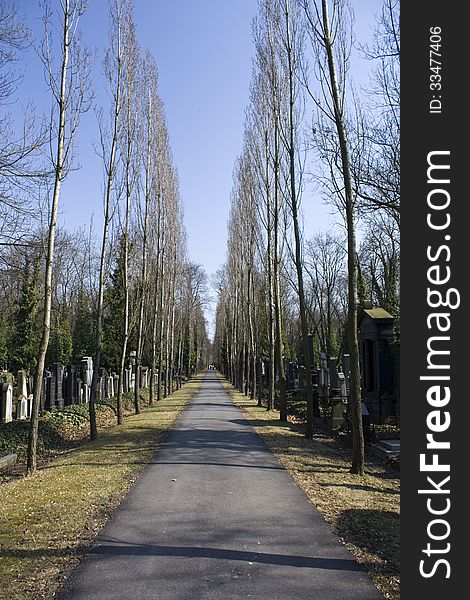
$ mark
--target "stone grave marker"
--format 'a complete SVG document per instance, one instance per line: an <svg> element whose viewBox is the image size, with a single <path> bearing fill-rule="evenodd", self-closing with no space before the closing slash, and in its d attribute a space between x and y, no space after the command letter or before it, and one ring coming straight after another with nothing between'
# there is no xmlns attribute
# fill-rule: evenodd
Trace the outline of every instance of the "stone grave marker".
<svg viewBox="0 0 470 600"><path fill-rule="evenodd" d="M85 357L81 360L81 364L83 376L82 379L84 384L86 384L90 388L92 384L93 370L93 361L92 357Z"/></svg>
<svg viewBox="0 0 470 600"><path fill-rule="evenodd" d="M53 369L52 371L55 382L54 395L54 406L60 410L63 410L64 406L63 389L63 385L64 371L63 366L61 362L54 362L53 365Z"/></svg>
<svg viewBox="0 0 470 600"><path fill-rule="evenodd" d="M108 391L108 397L112 398L115 396L114 387L114 377L111 373L110 375L108 375L107 387Z"/></svg>
<svg viewBox="0 0 470 600"><path fill-rule="evenodd" d="M65 386L64 403L67 405L75 404L77 402L76 395L76 371L74 366L69 364L67 368L67 373L65 379Z"/></svg>
<svg viewBox="0 0 470 600"><path fill-rule="evenodd" d="M114 395L117 396L120 382L119 381L119 375L115 373L113 373L113 377L114 383L113 387L114 391Z"/></svg>
<svg viewBox="0 0 470 600"><path fill-rule="evenodd" d="M55 386L54 379L50 371L46 370L44 377L45 386L44 384L45 392L45 410L50 411L54 408L55 396Z"/></svg>
<svg viewBox="0 0 470 600"><path fill-rule="evenodd" d="M336 360L333 356L328 359L328 367L329 381L330 389L335 390L339 390L338 370L337 372Z"/></svg>
<svg viewBox="0 0 470 600"><path fill-rule="evenodd" d="M348 393L347 387L346 384L346 379L344 373L340 372L338 373L339 389L340 396L342 399L342 403L347 403Z"/></svg>
<svg viewBox="0 0 470 600"><path fill-rule="evenodd" d="M142 368L141 366L141 386L144 390L145 389L148 387L148 373L149 369L147 366L143 366Z"/></svg>
<svg viewBox="0 0 470 600"><path fill-rule="evenodd" d="M348 354L343 354L342 357L342 371L345 377L347 387L349 388L350 365L350 355Z"/></svg>
<svg viewBox="0 0 470 600"><path fill-rule="evenodd" d="M11 384L7 383L1 383L0 408L0 419L2 423L7 423L12 421L13 398L13 388Z"/></svg>
<svg viewBox="0 0 470 600"><path fill-rule="evenodd" d="M326 353L320 351L320 366L318 378L318 390L319 398L323 399L327 397L328 395L329 381L328 362Z"/></svg>
<svg viewBox="0 0 470 600"><path fill-rule="evenodd" d="M22 420L27 418L28 414L28 400L27 379L27 375L25 370L19 370L17 374L17 419Z"/></svg>
<svg viewBox="0 0 470 600"><path fill-rule="evenodd" d="M83 403L83 392L82 381L78 376L75 380L75 391L74 395L76 402L80 404Z"/></svg>
<svg viewBox="0 0 470 600"><path fill-rule="evenodd" d="M32 393L30 393L27 398L27 403L28 401L27 408L27 417L30 418L31 416L33 400L34 397Z"/></svg>

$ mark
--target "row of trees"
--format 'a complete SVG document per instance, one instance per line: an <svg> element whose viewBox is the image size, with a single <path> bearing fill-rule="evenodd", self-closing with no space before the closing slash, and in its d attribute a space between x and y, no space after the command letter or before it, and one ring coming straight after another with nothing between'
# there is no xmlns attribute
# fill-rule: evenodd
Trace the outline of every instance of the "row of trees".
<svg viewBox="0 0 470 600"><path fill-rule="evenodd" d="M79 0L65 0L46 5L44 20L45 29L40 52L52 101L50 121L36 121L33 139L15 136L15 124L5 117L1 124L10 134L10 144L3 144L0 168L0 208L6 227L2 227L2 273L0 345L1 361L12 371L21 368L36 373L28 455L28 472L35 471L40 394L45 366L56 360L66 363L89 355L95 359L90 404L90 437L97 437L95 412L100 366L116 370L122 382L130 350L136 353L136 373L146 363L159 378L151 377L150 404L180 385L183 375L189 377L207 361L209 346L203 309L207 297L205 272L188 258L178 178L172 155L163 107L158 90L157 66L151 54L143 54L137 41L131 0L111 0L109 4L109 42L103 64L110 106L98 109L98 149L103 165L103 214L101 234L96 234L92 223L88 231L67 232L57 228L62 184L74 167L75 139L82 113L90 107L92 96L89 55L81 42L79 23L86 5ZM0 59L2 99L9 100L15 89L14 59L31 41L11 2L0 2ZM117 387L117 420L122 423L122 386ZM140 411L139 377L135 378L134 409ZM42 208L35 220L33 199L38 199ZM2 159L11 156L11 165Z"/></svg>
<svg viewBox="0 0 470 600"><path fill-rule="evenodd" d="M249 105L246 112L243 148L234 169L226 268L218 274L219 299L214 344L219 363L234 384L254 398L257 391L257 365L261 357L269 362L267 408L272 408L276 393L282 421L287 418L284 357L305 364L307 411L306 436L312 437L314 416L319 414L312 387L308 333L315 333L315 348L336 356L347 351L351 356L350 399L353 439L352 473L363 474L364 446L362 430L359 350L357 327L359 307L366 299L382 306L398 317L399 229L399 62L398 2L385 0L372 45L362 48L363 54L373 62L368 99L361 104L348 76L353 37L353 14L344 0L259 0L259 11L253 27L256 55L254 60ZM325 201L341 215L345 234L323 233L306 242L302 231L301 202L307 181L322 191ZM359 220L364 228L363 242L358 244L356 231Z"/></svg>

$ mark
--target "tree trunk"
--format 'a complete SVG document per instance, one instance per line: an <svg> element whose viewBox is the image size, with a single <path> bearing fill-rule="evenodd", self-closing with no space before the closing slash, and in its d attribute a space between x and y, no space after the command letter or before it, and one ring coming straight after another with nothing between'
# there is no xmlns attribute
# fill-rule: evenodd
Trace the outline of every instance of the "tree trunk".
<svg viewBox="0 0 470 600"><path fill-rule="evenodd" d="M163 336L164 320L163 307L164 303L165 273L164 248L162 248L161 254L160 277L159 304L158 310L159 318L158 345L158 374L157 401L161 401L162 391L162 376L163 354Z"/></svg>
<svg viewBox="0 0 470 600"><path fill-rule="evenodd" d="M123 334L123 340L120 360L119 383L117 397L117 419L119 425L123 422L122 407L122 399L124 376L125 364L129 335L129 278L128 274L129 234L130 199L130 194L127 194L126 205L124 251L124 270L123 274L124 284L124 297Z"/></svg>
<svg viewBox="0 0 470 600"><path fill-rule="evenodd" d="M362 423L360 376L359 345L357 328L358 298L356 239L354 212L354 202L349 154L343 111L341 104L333 51L333 42L330 35L327 0L322 0L323 29L325 49L326 48L336 126L340 147L343 179L345 192L348 255L348 347L350 354L350 400L353 451L351 473L360 475L364 475L364 443Z"/></svg>
<svg viewBox="0 0 470 600"><path fill-rule="evenodd" d="M157 337L158 315L159 285L161 285L160 266L161 242L162 212L161 193L160 186L157 191L158 206L157 229L157 247L155 261L156 270L155 275L153 307L152 345L152 374L150 382L149 397L149 404L153 405L155 401L155 389L157 361Z"/></svg>
<svg viewBox="0 0 470 600"><path fill-rule="evenodd" d="M146 90L148 98L147 111L147 140L146 157L145 180L145 201L144 224L142 247L142 261L139 306L138 333L136 355L136 366L134 396L134 406L136 414L140 413L140 385L141 365L143 349L143 327L145 296L147 284L148 240L150 197L151 165L151 155L152 127L152 96L150 88Z"/></svg>
<svg viewBox="0 0 470 600"><path fill-rule="evenodd" d="M295 263L297 278L299 306L302 340L302 349L304 357L306 386L307 418L306 430L305 435L309 438L313 438L313 415L319 416L319 409L316 403L314 407L311 367L311 360L308 348L308 329L303 278L302 252L298 214L298 205L295 172L295 149L294 132L295 128L294 117L294 77L293 53L291 43L290 26L289 3L287 0L285 13L286 21L286 35L288 66L289 92L289 137L288 148L291 210L292 214L295 244Z"/></svg>
<svg viewBox="0 0 470 600"><path fill-rule="evenodd" d="M269 342L269 361L267 410L273 410L274 401L275 375L275 330L273 288L273 268L272 245L272 227L271 220L272 216L271 203L271 194L269 182L269 160L268 137L268 133L266 130L265 135L266 163L266 180L265 184L266 192L266 212L267 234L267 264L268 286L268 314L269 332L268 336Z"/></svg>
<svg viewBox="0 0 470 600"><path fill-rule="evenodd" d="M280 285L280 268L279 245L279 172L280 168L279 161L279 143L278 116L275 114L275 121L274 142L275 146L274 153L274 209L273 213L274 253L273 261L274 305L275 324L276 334L276 350L278 378L280 419L282 421L287 421L286 377L285 376L283 340L282 339L282 315Z"/></svg>
<svg viewBox="0 0 470 600"><path fill-rule="evenodd" d="M52 275L53 267L56 229L61 183L63 175L66 114L66 86L69 55L69 0L65 0L64 13L63 40L63 53L61 71L61 82L59 102L59 123L56 156L55 178L48 237L47 253L45 271L45 295L43 317L43 330L39 348L29 431L27 458L27 473L31 475L36 469L37 444L38 438L39 408L42 389L46 352L48 347L50 332L50 322L52 299Z"/></svg>
<svg viewBox="0 0 470 600"><path fill-rule="evenodd" d="M175 301L176 273L173 279L171 305L172 303L171 316L171 323L170 346L169 369L170 392L168 393L173 393L174 381L174 350L175 328L175 318L176 310ZM175 270L176 268L176 251L175 253Z"/></svg>

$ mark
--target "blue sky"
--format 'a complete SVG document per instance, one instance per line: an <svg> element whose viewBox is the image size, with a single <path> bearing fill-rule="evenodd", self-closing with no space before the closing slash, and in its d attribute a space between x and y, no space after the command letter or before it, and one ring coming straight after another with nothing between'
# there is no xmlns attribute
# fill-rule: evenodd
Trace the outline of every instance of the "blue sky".
<svg viewBox="0 0 470 600"><path fill-rule="evenodd" d="M213 273L223 264L225 257L226 227L234 161L241 150L244 114L248 101L253 45L251 35L251 22L257 11L257 0L134 0L137 34L143 53L148 49L154 54L159 72L159 89L166 111L172 149L179 174L181 194L183 198L190 259L203 265L208 274ZM61 223L71 229L89 224L92 213L96 224L100 224L102 208L102 180L100 160L92 147L98 140L97 120L93 111L89 111L82 119L78 140L78 161L82 168L70 175L64 184L61 199ZM89 6L81 21L85 44L96 50L93 74L96 103L107 105L102 78L102 56L108 42L108 0L89 0ZM48 109L50 101L39 62L32 52L27 56L24 82L19 92L22 103L31 98L39 111ZM307 232L329 228L336 219L314 194L307 191L304 196L304 213ZM375 13L380 12L381 0L354 0L357 39L366 40L372 30ZM37 0L20 0L19 5L35 35L41 36L40 11ZM355 64L355 73L365 81L370 62L360 61Z"/></svg>
<svg viewBox="0 0 470 600"><path fill-rule="evenodd" d="M147 48L153 52L158 66L160 94L165 106L172 150L179 174L191 260L202 264L208 273L214 273L224 261L228 206L233 164L241 148L244 112L248 97L252 53L251 22L256 10L256 2L252 0L220 1L210 0L135 0L135 18L138 37L144 53ZM93 213L95 224L100 222L102 213L101 164L93 146L99 140L95 112L91 110L82 117L78 138L78 162L81 168L70 175L63 185L61 199L61 222L71 229L88 224ZM107 104L102 78L102 56L108 41L108 2L104 0L91 0L81 22L85 42L96 51L93 73L96 104ZM39 111L46 109L50 102L40 63L31 51L28 56L24 83L19 92L22 101L31 98ZM37 0L22 0L20 9L28 5L28 23L38 37L43 30Z"/></svg>

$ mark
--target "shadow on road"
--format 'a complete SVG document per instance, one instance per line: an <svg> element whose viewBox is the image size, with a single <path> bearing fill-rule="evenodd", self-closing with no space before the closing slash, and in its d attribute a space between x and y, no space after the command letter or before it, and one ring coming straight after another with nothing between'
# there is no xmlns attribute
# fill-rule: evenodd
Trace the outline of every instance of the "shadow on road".
<svg viewBox="0 0 470 600"><path fill-rule="evenodd" d="M275 565L280 565L304 568L351 571L363 571L362 567L354 560L298 556L242 551L219 548L210 548L186 546L171 546L136 544L116 544L111 540L102 540L112 542L108 544L101 544L92 548L89 554L112 556L126 555L133 556L159 556L216 559L234 561L239 561Z"/></svg>

